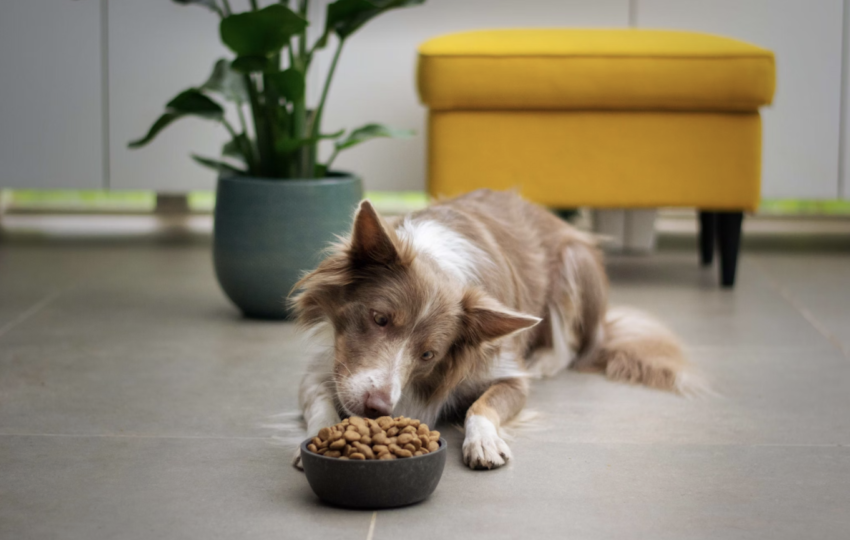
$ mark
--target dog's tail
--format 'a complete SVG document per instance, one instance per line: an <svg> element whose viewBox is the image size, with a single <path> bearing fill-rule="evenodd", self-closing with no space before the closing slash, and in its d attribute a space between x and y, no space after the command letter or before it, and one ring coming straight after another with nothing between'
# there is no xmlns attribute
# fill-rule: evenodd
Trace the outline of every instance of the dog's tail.
<svg viewBox="0 0 850 540"><path fill-rule="evenodd" d="M677 338L667 327L647 313L633 308L609 308L602 324L594 347L577 360L573 367L580 371L602 371L609 379L671 391L685 395L700 394L708 391L708 385L689 363Z"/></svg>

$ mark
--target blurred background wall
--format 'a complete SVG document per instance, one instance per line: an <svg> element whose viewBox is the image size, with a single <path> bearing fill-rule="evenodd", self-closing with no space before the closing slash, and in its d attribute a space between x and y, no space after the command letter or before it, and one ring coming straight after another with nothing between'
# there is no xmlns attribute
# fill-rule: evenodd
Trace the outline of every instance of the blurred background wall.
<svg viewBox="0 0 850 540"><path fill-rule="evenodd" d="M764 154L763 193L764 198L850 199L850 180L842 161L850 154L845 105L850 97L845 83L850 32L844 0L430 0L423 6L393 12L368 24L347 43L329 99L325 129L329 131L376 121L419 132L413 140L372 142L340 156L337 167L361 173L369 190L423 190L425 170L425 111L415 95L416 44L438 34L477 28L562 26L668 28L703 31L739 38L776 51L779 81L774 105L764 112ZM225 137L224 129L196 119L182 120L142 150L129 151L126 142L144 133L169 100L181 90L204 82L216 58L228 55L217 36L217 17L204 9L180 6L165 0L5 0L0 25L0 188L150 190L174 193L214 189L214 174L190 161L189 152L217 156ZM317 98L320 77L329 59L326 53L316 64L310 80L313 100ZM313 0L313 20L319 20L327 2Z"/></svg>

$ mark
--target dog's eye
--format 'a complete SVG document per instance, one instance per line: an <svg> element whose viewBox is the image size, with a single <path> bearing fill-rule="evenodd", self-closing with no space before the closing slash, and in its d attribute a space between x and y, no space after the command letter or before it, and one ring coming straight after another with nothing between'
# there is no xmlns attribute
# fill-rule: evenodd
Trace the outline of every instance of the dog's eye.
<svg viewBox="0 0 850 540"><path fill-rule="evenodd" d="M372 313L373 320L378 326L383 327L387 325L389 321L388 317L382 314L375 312Z"/></svg>
<svg viewBox="0 0 850 540"><path fill-rule="evenodd" d="M434 353L431 351L425 351L421 356L422 359L425 360L430 360L434 358Z"/></svg>

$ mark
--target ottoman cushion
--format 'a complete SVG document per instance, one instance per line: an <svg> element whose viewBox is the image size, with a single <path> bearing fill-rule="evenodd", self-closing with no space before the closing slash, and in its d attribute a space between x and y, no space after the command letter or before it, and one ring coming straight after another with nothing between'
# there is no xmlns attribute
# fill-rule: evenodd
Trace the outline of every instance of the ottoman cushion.
<svg viewBox="0 0 850 540"><path fill-rule="evenodd" d="M532 30L494 30L467 32L434 38L421 45L419 51L418 81L421 100L432 110L665 110L751 112L772 101L775 83L774 55L771 51L737 40L699 33L655 30L612 30L536 29Z"/></svg>

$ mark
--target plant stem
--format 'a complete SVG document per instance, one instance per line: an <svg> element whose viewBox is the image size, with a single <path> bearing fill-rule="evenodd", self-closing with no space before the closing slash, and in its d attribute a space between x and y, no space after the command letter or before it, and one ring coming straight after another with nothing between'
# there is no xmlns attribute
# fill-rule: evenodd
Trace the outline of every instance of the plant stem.
<svg viewBox="0 0 850 540"><path fill-rule="evenodd" d="M253 175L256 171L257 163L254 149L249 137L247 123L242 109L243 105L242 100L235 100L236 108L242 132L245 136L245 143L242 152L248 165L249 170Z"/></svg>
<svg viewBox="0 0 850 540"><path fill-rule="evenodd" d="M250 0L250 3L253 11L257 11L259 9L257 0Z"/></svg>
<svg viewBox="0 0 850 540"><path fill-rule="evenodd" d="M265 117L267 121L267 133L272 145L277 141L277 126L279 102L279 97L277 93L270 82L269 76L263 73L263 90L265 105ZM278 162L276 151L273 146L272 156L272 161L269 165L274 175L279 176L284 174L280 169ZM275 55L272 61L276 64L277 69L279 69L280 59L280 55Z"/></svg>
<svg viewBox="0 0 850 540"><path fill-rule="evenodd" d="M246 74L244 76L245 83L249 93L251 109L256 135L258 158L257 170L260 175L267 176L273 175L268 169L269 164L271 164L273 159L273 152L268 139L260 104L257 90L250 75Z"/></svg>
<svg viewBox="0 0 850 540"><path fill-rule="evenodd" d="M232 10L228 0L221 0L223 1L224 11L225 16L229 16L232 14Z"/></svg>
<svg viewBox="0 0 850 540"><path fill-rule="evenodd" d="M326 76L325 82L319 103L311 122L309 131L309 138L314 139L318 139L324 107L335 71L345 40L340 38L328 72ZM313 166L317 152L316 148L319 142L315 142L310 145L312 153L308 171L312 178L313 170Z"/></svg>
<svg viewBox="0 0 850 540"><path fill-rule="evenodd" d="M325 165L325 169L326 175L329 171L330 173L330 168L333 162L337 156L340 150L339 148L335 146L334 150Z"/></svg>

